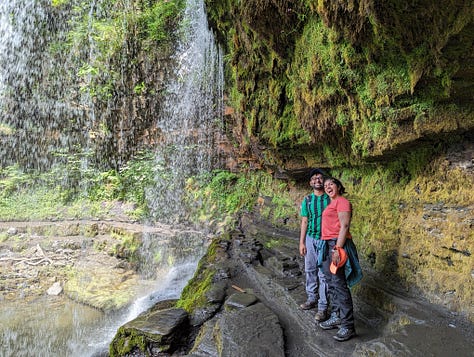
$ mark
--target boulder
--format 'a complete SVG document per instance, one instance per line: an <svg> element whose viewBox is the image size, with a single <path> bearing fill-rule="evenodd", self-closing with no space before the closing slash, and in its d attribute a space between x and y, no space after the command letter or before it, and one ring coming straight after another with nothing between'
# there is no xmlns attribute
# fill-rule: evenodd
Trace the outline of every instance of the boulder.
<svg viewBox="0 0 474 357"><path fill-rule="evenodd" d="M188 333L189 322L188 315L185 310L178 308L167 308L169 309L150 311L142 314L133 320L120 327L110 346L110 356L141 356L156 355L160 353L164 353L173 352L179 344L180 339Z"/></svg>
<svg viewBox="0 0 474 357"><path fill-rule="evenodd" d="M222 357L239 356L248 356L275 357L284 356L284 344L283 331L277 316L267 307L261 301L247 307L233 309L229 309L204 324L189 356L218 356ZM235 294L241 298L243 294ZM250 297L254 295L248 294Z"/></svg>

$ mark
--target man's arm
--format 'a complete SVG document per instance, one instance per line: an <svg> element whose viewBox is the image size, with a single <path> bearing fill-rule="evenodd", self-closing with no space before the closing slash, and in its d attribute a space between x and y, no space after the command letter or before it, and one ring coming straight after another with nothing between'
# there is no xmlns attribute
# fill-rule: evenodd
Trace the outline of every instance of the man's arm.
<svg viewBox="0 0 474 357"><path fill-rule="evenodd" d="M301 256L305 256L307 252L306 246L305 243L307 229L308 223L308 217L304 217L304 215L301 220L300 240L299 245L299 252Z"/></svg>

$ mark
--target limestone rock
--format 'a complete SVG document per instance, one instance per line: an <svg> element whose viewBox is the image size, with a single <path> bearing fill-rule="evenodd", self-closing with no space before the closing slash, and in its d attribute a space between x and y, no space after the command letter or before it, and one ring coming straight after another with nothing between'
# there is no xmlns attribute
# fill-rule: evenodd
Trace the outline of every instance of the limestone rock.
<svg viewBox="0 0 474 357"><path fill-rule="evenodd" d="M189 355L194 357L209 356L252 356L273 357L284 356L284 349L283 332L277 316L268 308L262 303L257 303L241 309L227 311L204 323L196 340L194 346ZM240 293L232 296L241 296L246 294ZM246 295L254 296L251 293Z"/></svg>

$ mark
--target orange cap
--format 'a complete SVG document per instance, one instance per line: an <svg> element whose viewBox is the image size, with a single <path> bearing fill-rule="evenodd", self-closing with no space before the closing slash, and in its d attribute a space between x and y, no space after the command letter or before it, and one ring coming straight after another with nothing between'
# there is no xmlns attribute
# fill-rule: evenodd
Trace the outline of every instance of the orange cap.
<svg viewBox="0 0 474 357"><path fill-rule="evenodd" d="M337 250L339 254L339 261L338 265L334 264L334 262L331 262L330 268L330 272L333 274L336 274L338 268L344 266L348 258L347 255L346 251L342 248L340 247L336 247Z"/></svg>

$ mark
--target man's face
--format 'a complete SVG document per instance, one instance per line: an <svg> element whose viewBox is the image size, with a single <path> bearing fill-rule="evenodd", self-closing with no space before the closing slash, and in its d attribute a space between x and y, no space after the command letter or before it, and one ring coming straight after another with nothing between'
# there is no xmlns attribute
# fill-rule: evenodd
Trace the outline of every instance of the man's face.
<svg viewBox="0 0 474 357"><path fill-rule="evenodd" d="M322 190L323 188L323 175L322 175L318 173L314 175L313 175L310 180L310 186L314 189L318 190Z"/></svg>

